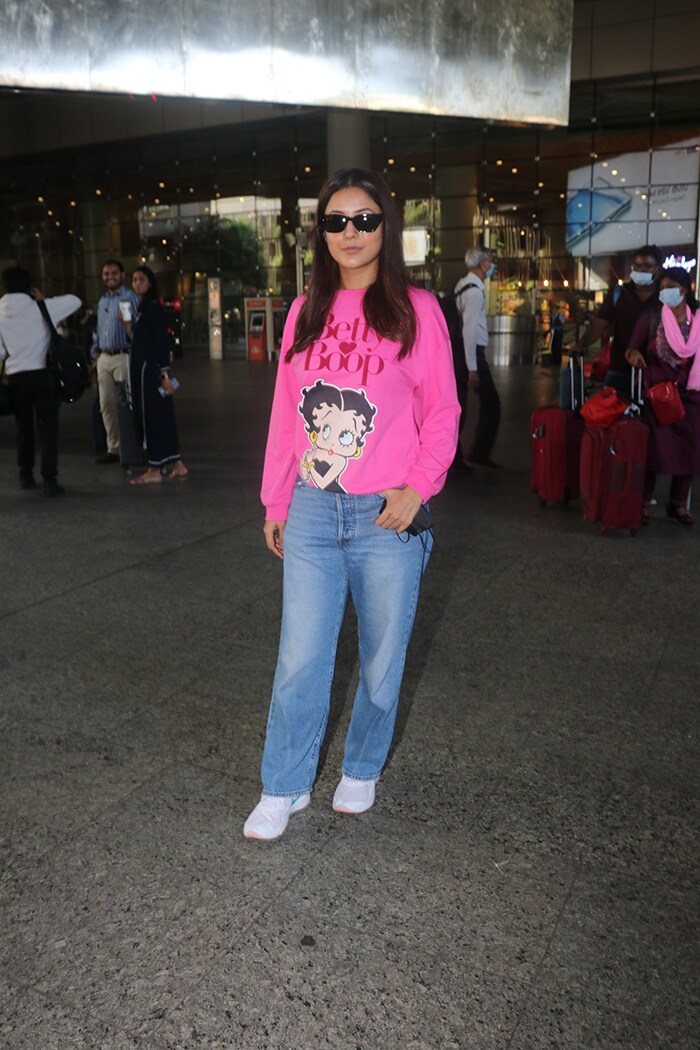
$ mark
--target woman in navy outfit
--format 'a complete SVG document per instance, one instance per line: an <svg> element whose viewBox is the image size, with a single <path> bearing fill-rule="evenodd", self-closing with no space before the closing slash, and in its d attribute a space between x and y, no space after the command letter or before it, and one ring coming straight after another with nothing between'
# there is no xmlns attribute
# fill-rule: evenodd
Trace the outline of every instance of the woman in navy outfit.
<svg viewBox="0 0 700 1050"><path fill-rule="evenodd" d="M148 266L138 266L132 273L132 287L140 299L138 315L131 331L130 378L133 410L138 439L147 451L148 471L131 481L132 484L160 483L162 479L162 468L168 467L169 478L185 479L188 472L180 457L178 435L173 400L174 387L170 375L170 346L164 310L158 298L157 282L153 272Z"/></svg>

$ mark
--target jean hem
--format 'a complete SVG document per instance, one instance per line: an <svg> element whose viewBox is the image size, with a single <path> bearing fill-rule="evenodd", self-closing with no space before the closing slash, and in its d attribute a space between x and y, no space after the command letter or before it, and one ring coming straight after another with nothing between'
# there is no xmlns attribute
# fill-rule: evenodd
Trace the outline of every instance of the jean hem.
<svg viewBox="0 0 700 1050"><path fill-rule="evenodd" d="M297 798L305 794L311 794L312 788L303 788L303 789L292 791L271 791L263 790L262 795L263 797L284 798L288 798L292 799Z"/></svg>
<svg viewBox="0 0 700 1050"><path fill-rule="evenodd" d="M381 774L381 771L375 775L371 776L362 777L349 773L343 766L342 770L342 774L349 779L358 782L364 783L373 782L377 782Z"/></svg>

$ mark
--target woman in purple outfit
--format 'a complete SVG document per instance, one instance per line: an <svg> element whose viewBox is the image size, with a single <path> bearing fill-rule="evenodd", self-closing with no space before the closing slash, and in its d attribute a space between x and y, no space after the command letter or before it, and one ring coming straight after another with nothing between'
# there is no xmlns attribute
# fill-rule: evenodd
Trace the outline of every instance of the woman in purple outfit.
<svg viewBox="0 0 700 1050"><path fill-rule="evenodd" d="M688 509L688 500L693 476L700 472L700 332L700 321L696 312L698 304L693 294L689 273L678 266L665 271L660 283L661 312L644 314L636 325L625 357L631 366L645 368L645 381L647 388L664 381L676 382L685 411L684 417L676 422L663 425L659 424L647 399L643 409L643 417L651 428L645 485L643 524L649 524L649 507L653 496L657 473L672 475L667 515L687 527L695 523Z"/></svg>

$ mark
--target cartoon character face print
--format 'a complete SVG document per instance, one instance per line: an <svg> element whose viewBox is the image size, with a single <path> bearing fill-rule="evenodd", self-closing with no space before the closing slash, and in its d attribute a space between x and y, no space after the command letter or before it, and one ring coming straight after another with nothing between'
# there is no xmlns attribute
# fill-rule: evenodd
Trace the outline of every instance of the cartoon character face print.
<svg viewBox="0 0 700 1050"><path fill-rule="evenodd" d="M351 459L360 457L365 435L373 430L372 420L377 410L368 400L362 390L342 389L318 380L313 386L302 390L303 399L298 408L306 422L306 428L312 446L304 452L300 465L300 472L303 480L311 480L316 487L330 491L345 492L338 480Z"/></svg>
<svg viewBox="0 0 700 1050"><path fill-rule="evenodd" d="M314 411L314 428L317 434L316 448L332 455L336 454L346 458L353 456L359 449L358 441L365 431L364 418L349 410L345 411L334 405L324 404Z"/></svg>

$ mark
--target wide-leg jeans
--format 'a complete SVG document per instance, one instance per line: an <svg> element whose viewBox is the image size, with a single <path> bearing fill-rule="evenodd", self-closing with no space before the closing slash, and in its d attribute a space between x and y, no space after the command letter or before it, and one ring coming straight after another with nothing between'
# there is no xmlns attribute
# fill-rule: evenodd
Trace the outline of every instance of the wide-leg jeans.
<svg viewBox="0 0 700 1050"><path fill-rule="evenodd" d="M295 796L312 790L329 713L331 688L337 645L348 597L352 597L358 621L360 667L359 680L345 746L343 773L357 780L376 780L385 763L393 735L406 652L414 621L421 577L429 558L432 539L428 532L416 537L385 530L374 524L383 500L382 494L354 495L319 490L299 481L295 487L284 535L284 580L282 624L278 662L274 681L262 765L263 792L268 795Z"/></svg>

